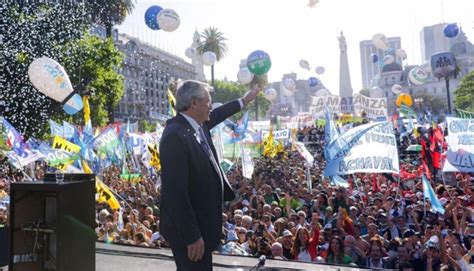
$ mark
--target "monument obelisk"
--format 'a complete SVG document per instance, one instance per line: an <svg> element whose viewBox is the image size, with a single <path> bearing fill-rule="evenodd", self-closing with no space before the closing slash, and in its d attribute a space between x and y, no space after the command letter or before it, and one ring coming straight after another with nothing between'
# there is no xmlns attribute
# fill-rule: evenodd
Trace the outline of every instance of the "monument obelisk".
<svg viewBox="0 0 474 271"><path fill-rule="evenodd" d="M341 98L341 109L342 113L352 113L353 110L346 106L343 105L352 105L352 100L353 92L351 84L349 66L348 62L347 47L347 43L342 31L341 32L341 36L337 38L339 39L340 56L340 70L339 91L339 95Z"/></svg>

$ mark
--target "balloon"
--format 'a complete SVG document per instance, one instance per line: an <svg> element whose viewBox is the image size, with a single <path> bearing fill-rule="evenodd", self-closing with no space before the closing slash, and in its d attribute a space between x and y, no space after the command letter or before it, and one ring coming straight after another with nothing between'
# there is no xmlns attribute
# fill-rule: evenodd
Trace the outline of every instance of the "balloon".
<svg viewBox="0 0 474 271"><path fill-rule="evenodd" d="M194 58L196 54L196 50L194 48L190 47L185 50L185 55L189 58Z"/></svg>
<svg viewBox="0 0 474 271"><path fill-rule="evenodd" d="M415 85L420 85L425 84L428 78L428 75L423 69L419 68L415 68L411 69L408 75L408 78L411 83Z"/></svg>
<svg viewBox="0 0 474 271"><path fill-rule="evenodd" d="M316 73L320 75L324 74L325 70L325 68L321 66L317 66L319 67L316 67L315 72L316 70Z"/></svg>
<svg viewBox="0 0 474 271"><path fill-rule="evenodd" d="M401 93L403 89L401 85L397 84L394 84L392 87L392 93L396 95L400 94Z"/></svg>
<svg viewBox="0 0 474 271"><path fill-rule="evenodd" d="M285 87L283 83L280 86L280 92L283 93L284 96L289 97L294 95L294 91L290 90Z"/></svg>
<svg viewBox="0 0 474 271"><path fill-rule="evenodd" d="M283 85L287 90L294 91L296 89L296 85L294 81L293 80L288 78L283 81Z"/></svg>
<svg viewBox="0 0 474 271"><path fill-rule="evenodd" d="M308 79L308 83L310 87L314 87L318 85L319 84L319 80L315 77L311 77Z"/></svg>
<svg viewBox="0 0 474 271"><path fill-rule="evenodd" d="M309 62L306 60L303 59L299 61L299 64L301 68L305 69L310 70Z"/></svg>
<svg viewBox="0 0 474 271"><path fill-rule="evenodd" d="M271 60L269 55L265 52L261 50L256 50L249 55L247 59L247 66L248 68L253 74L260 75L266 74L270 69L271 67Z"/></svg>
<svg viewBox="0 0 474 271"><path fill-rule="evenodd" d="M388 40L387 39L384 34L378 33L374 35L372 39L372 43L375 47L379 49L386 50L389 46Z"/></svg>
<svg viewBox="0 0 474 271"><path fill-rule="evenodd" d="M248 68L247 67L243 67L245 68L240 69L237 75L238 80L240 83L245 85L250 83L253 79L254 78L254 74L250 72Z"/></svg>
<svg viewBox="0 0 474 271"><path fill-rule="evenodd" d="M395 104L396 102L397 107L401 107L402 104L407 105L405 106L411 107L413 105L413 101L411 96L409 94L405 93L401 93L397 98Z"/></svg>
<svg viewBox="0 0 474 271"><path fill-rule="evenodd" d="M163 8L157 5L155 5L150 7L149 7L145 13L145 15L144 17L146 25L153 30L159 30L160 28L159 23L158 25L157 17L160 12L162 9Z"/></svg>
<svg viewBox="0 0 474 271"><path fill-rule="evenodd" d="M208 51L203 53L202 58L203 64L207 66L213 66L216 61L216 54L214 52Z"/></svg>
<svg viewBox="0 0 474 271"><path fill-rule="evenodd" d="M159 26L163 31L170 32L174 31L179 27L180 23L180 18L179 16L174 10L170 9L163 9L158 13L157 20Z"/></svg>
<svg viewBox="0 0 474 271"><path fill-rule="evenodd" d="M457 61L452 52L440 52L442 53L437 53L432 55L430 61L430 66L432 70L435 77L440 78L447 77L453 75L454 72L457 66Z"/></svg>
<svg viewBox="0 0 474 271"><path fill-rule="evenodd" d="M67 114L72 115L76 114L78 112L83 108L83 104L81 96L77 94L74 94L66 103L65 105L64 103L63 109Z"/></svg>
<svg viewBox="0 0 474 271"><path fill-rule="evenodd" d="M394 56L392 55L386 55L383 59L383 61L384 65L388 65L393 63L395 60Z"/></svg>
<svg viewBox="0 0 474 271"><path fill-rule="evenodd" d="M403 60L406 59L407 55L406 51L402 49L398 49L400 50L397 50L397 56Z"/></svg>
<svg viewBox="0 0 474 271"><path fill-rule="evenodd" d="M374 63L378 62L379 58L377 54L371 54L371 59L373 63Z"/></svg>
<svg viewBox="0 0 474 271"><path fill-rule="evenodd" d="M456 37L459 33L459 28L456 23L451 23L446 25L443 30L444 35L448 38L452 38Z"/></svg>
<svg viewBox="0 0 474 271"><path fill-rule="evenodd" d="M383 90L379 87L375 87L371 88L369 92L370 96L370 97L375 98L381 98L383 95Z"/></svg>
<svg viewBox="0 0 474 271"><path fill-rule="evenodd" d="M275 89L271 88L264 90L264 96L267 100L272 101L276 99L277 97L277 93Z"/></svg>
<svg viewBox="0 0 474 271"><path fill-rule="evenodd" d="M309 0L308 7L312 8L316 6L316 4L320 1L318 0Z"/></svg>
<svg viewBox="0 0 474 271"><path fill-rule="evenodd" d="M315 94L315 96L321 96L330 95L329 91L326 89L322 89L318 90Z"/></svg>

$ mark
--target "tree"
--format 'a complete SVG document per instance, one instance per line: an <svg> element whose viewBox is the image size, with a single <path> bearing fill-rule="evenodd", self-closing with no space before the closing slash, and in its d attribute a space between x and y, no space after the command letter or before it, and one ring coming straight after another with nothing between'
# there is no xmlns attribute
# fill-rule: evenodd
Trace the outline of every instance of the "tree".
<svg viewBox="0 0 474 271"><path fill-rule="evenodd" d="M214 88L215 91L211 93L213 103L225 103L239 98L243 96L248 89L244 86L235 82L229 82L218 80L216 80ZM265 116L270 106L270 102L264 98L263 94L261 92L257 97L254 103L258 103L258 114L261 116ZM256 116L256 107L249 105L245 110L249 111L251 116ZM242 117L243 113L239 112L231 118L236 121Z"/></svg>
<svg viewBox="0 0 474 271"><path fill-rule="evenodd" d="M359 94L369 97L370 97L370 90L366 88L362 89L359 91Z"/></svg>
<svg viewBox="0 0 474 271"><path fill-rule="evenodd" d="M107 38L112 36L112 29L114 25L123 23L127 15L131 13L135 7L134 4L135 1L131 0L86 0L86 7L88 12L91 16L92 22L105 26Z"/></svg>
<svg viewBox="0 0 474 271"><path fill-rule="evenodd" d="M420 113L423 113L428 111L432 114L435 115L439 115L445 112L447 108L447 101L437 96L432 95L425 91L422 91L412 95L413 100L418 100L423 101L419 104L415 105L415 110Z"/></svg>
<svg viewBox="0 0 474 271"><path fill-rule="evenodd" d="M28 67L34 59L44 56L60 61L64 54L69 53L63 49L71 41L80 39L89 26L81 3L66 1L62 4L44 3L38 3L38 1L22 1L21 4L14 2L8 5L0 5L0 26L2 38L0 45L0 103L5 103L5 111L0 113L10 121L25 137L33 136L41 136L47 125L47 121L52 116L63 114L62 105L39 92L31 84L28 77Z"/></svg>
<svg viewBox="0 0 474 271"><path fill-rule="evenodd" d="M210 51L215 53L217 62L221 60L226 54L228 50L227 44L224 42L227 40L224 36L222 32L221 32L215 27L207 27L201 34L201 36L204 40L198 45L197 50L201 56L204 52ZM211 85L214 86L214 64L211 67Z"/></svg>
<svg viewBox="0 0 474 271"><path fill-rule="evenodd" d="M474 71L471 71L471 72L467 74L461 79L461 83L460 84L454 93L456 96L454 102L455 105L457 109L465 110L467 111L474 112Z"/></svg>
<svg viewBox="0 0 474 271"><path fill-rule="evenodd" d="M124 92L124 78L117 71L121 66L124 56L114 45L111 38L104 40L94 36L86 35L83 39L78 42L71 43L66 49L69 52L63 60L67 70L71 71L71 81L75 87L81 94L90 96L91 116L93 125L104 126L105 124L114 122L113 114L115 108L122 97Z"/></svg>

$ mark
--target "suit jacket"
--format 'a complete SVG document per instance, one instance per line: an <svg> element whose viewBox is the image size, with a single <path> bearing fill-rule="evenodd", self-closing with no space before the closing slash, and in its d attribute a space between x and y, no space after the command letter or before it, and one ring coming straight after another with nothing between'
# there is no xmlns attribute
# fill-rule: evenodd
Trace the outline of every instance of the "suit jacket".
<svg viewBox="0 0 474 271"><path fill-rule="evenodd" d="M205 243L206 250L214 251L220 242L222 225L222 208L223 200L232 201L236 196L223 173L217 172L207 153L198 141L196 133L193 127L180 113L177 116L167 121L160 143L161 173L160 232L172 246L185 246L193 243L202 237ZM202 125L205 135L216 161L218 161L217 155L210 136L209 130L241 109L239 101L235 100L211 111L209 120Z"/></svg>

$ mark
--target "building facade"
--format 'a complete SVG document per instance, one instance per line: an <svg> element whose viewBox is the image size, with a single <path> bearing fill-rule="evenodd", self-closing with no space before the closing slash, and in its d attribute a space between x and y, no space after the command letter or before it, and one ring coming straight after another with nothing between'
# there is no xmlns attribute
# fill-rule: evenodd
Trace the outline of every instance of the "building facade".
<svg viewBox="0 0 474 271"><path fill-rule="evenodd" d="M167 91L169 82L176 79L196 79L197 73L194 65L177 56L171 54L151 45L145 43L134 37L129 36L125 34L116 34L114 41L117 47L125 56L124 62L120 72L124 77L125 90L122 99L114 112L115 121L120 122L143 120L154 122L163 119L163 115L168 115L168 102Z"/></svg>
<svg viewBox="0 0 474 271"><path fill-rule="evenodd" d="M361 68L362 76L362 84L363 88L368 89L376 85L377 81L377 77L380 73L382 69L383 65L379 65L383 58L386 53L382 49L378 49L372 44L372 40L365 40L360 42L359 47L360 45ZM390 53L395 56L396 62L402 63L402 59L396 56L397 50L401 49L401 41L400 37L389 37L388 41L390 45L391 51L387 53ZM372 54L376 54L379 58L378 62L374 63L371 56Z"/></svg>

